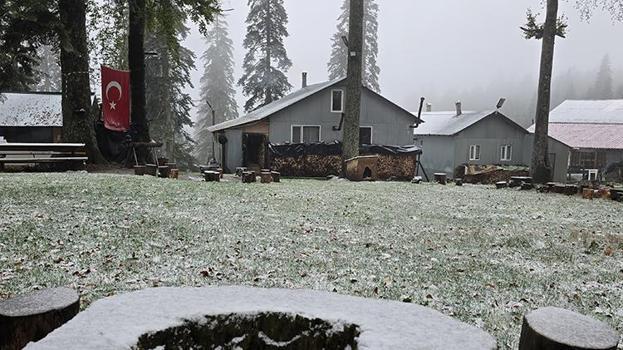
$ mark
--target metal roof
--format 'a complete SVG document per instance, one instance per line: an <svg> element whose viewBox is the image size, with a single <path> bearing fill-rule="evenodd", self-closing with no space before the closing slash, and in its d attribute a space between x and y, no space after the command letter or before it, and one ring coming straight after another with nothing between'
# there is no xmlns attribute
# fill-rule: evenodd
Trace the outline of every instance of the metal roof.
<svg viewBox="0 0 623 350"><path fill-rule="evenodd" d="M549 136L573 148L596 149L623 149L623 124L597 124L575 123L550 123L548 129ZM535 128L533 124L528 130L533 133Z"/></svg>
<svg viewBox="0 0 623 350"><path fill-rule="evenodd" d="M485 118L497 112L495 111L490 111L478 112L468 111L464 112L459 116L456 115L456 111L448 111L444 112L430 112L422 113L422 119L424 123L414 130L414 135L419 136L450 136L455 135Z"/></svg>
<svg viewBox="0 0 623 350"><path fill-rule="evenodd" d="M549 119L550 123L577 123L600 124L623 124L623 100L567 100L551 111Z"/></svg>
<svg viewBox="0 0 623 350"><path fill-rule="evenodd" d="M286 108L314 94L341 82L346 79L344 78L317 84L310 85L269 104L258 109L242 117L224 122L208 128L208 131L215 132L240 126L248 124L262 120L277 112Z"/></svg>
<svg viewBox="0 0 623 350"><path fill-rule="evenodd" d="M4 99L0 99L0 126L9 127L62 127L62 95L53 93L2 93Z"/></svg>

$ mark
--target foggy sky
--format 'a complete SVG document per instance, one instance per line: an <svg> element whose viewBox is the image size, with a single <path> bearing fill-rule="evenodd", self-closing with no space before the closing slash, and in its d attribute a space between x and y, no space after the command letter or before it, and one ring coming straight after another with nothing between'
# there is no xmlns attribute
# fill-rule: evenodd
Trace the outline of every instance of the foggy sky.
<svg viewBox="0 0 623 350"><path fill-rule="evenodd" d="M461 100L461 92L493 86L502 81L524 81L538 77L541 41L524 39L519 28L525 21L527 7L544 14L540 0L377 0L380 8L379 19L379 65L381 69L380 82L383 96L410 110L416 110L420 96L433 96L443 91L456 91L456 100ZM287 74L294 89L300 88L300 76L303 71L309 72L310 83L325 81L328 77L326 66L330 53L330 37L334 34L342 0L285 0L289 21L288 28L290 36L286 40L286 49L294 65ZM609 14L597 11L589 24L582 20L571 2L561 1L560 12L568 17L569 28L567 39L557 39L554 76L571 68L579 72L595 69L607 52L618 77L623 75L623 24L612 22ZM242 62L245 52L242 45L246 31L247 0L223 0L223 9L234 9L227 16L235 49L235 81L242 75ZM184 44L200 57L206 46L202 37L192 25L192 32ZM199 79L202 73L202 62L197 59L198 70L193 73L193 98L198 99ZM454 101L429 101L435 106L451 106ZM245 99L240 92L241 88L236 85L238 104L242 105ZM490 95L492 108L504 92L500 91L499 96ZM465 108L469 109L470 101L462 99ZM615 90L623 83L620 79L615 81Z"/></svg>

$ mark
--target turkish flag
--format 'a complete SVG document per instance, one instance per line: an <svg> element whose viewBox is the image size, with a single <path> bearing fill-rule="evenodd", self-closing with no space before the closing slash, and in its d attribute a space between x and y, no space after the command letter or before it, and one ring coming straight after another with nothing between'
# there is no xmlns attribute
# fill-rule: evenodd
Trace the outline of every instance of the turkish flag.
<svg viewBox="0 0 623 350"><path fill-rule="evenodd" d="M104 125L107 129L115 131L127 131L130 126L130 72L116 70L102 65L101 70L102 92L102 105Z"/></svg>

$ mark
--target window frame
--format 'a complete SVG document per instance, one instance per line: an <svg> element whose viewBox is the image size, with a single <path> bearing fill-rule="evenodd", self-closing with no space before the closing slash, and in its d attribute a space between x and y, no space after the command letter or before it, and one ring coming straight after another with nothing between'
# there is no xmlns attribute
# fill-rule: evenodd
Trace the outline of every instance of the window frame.
<svg viewBox="0 0 623 350"><path fill-rule="evenodd" d="M502 145L500 149L501 153L500 154L500 161L504 161L509 162L507 161L512 161L512 144L505 144L507 145Z"/></svg>
<svg viewBox="0 0 623 350"><path fill-rule="evenodd" d="M474 144L469 146L469 153L468 157L470 161L480 161L481 159L481 146L478 144ZM471 151L474 150L474 152ZM473 158L472 156L473 153Z"/></svg>
<svg viewBox="0 0 623 350"><path fill-rule="evenodd" d="M366 129L370 129L370 143L368 144L373 145L374 143L374 127L372 126L360 126L359 129L366 128ZM359 141L360 145L362 145L361 140Z"/></svg>
<svg viewBox="0 0 623 350"><path fill-rule="evenodd" d="M303 142L304 135L303 130L305 127L311 127L318 128L319 132L319 138L318 142L322 142L322 126L320 125L312 125L296 124L292 124L291 126L290 143L295 144L302 144ZM296 127L302 128L300 130L300 139L296 141L293 138L293 132Z"/></svg>
<svg viewBox="0 0 623 350"><path fill-rule="evenodd" d="M343 89L333 89L331 90L330 107L330 112L333 113L344 113L344 103L345 93ZM341 94L341 103L340 101L341 110L338 111L333 109L334 105L334 92L337 92L338 90Z"/></svg>

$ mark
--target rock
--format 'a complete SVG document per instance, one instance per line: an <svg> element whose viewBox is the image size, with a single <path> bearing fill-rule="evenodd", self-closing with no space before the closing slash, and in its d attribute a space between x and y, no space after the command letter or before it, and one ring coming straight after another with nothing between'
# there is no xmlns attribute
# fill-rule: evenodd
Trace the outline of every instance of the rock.
<svg viewBox="0 0 623 350"><path fill-rule="evenodd" d="M551 307L547 307L533 311L524 317L520 341L519 350L574 350L578 349L593 350L616 350L620 336L608 325L589 317L568 310Z"/></svg>
<svg viewBox="0 0 623 350"><path fill-rule="evenodd" d="M79 311L79 296L76 291L66 288L55 288L42 290L28 295L19 296L11 299L0 301L0 349L7 350L20 349L30 342L39 340L74 317Z"/></svg>
<svg viewBox="0 0 623 350"><path fill-rule="evenodd" d="M204 288L156 288L111 297L97 301L73 320L38 343L31 343L26 349L33 350L112 349L197 348L278 349L341 349L350 348L373 349L446 349L479 350L496 349L496 340L485 332L475 327L458 321L426 307L393 301L359 298L318 291L275 289L260 289L245 287L210 287Z"/></svg>

